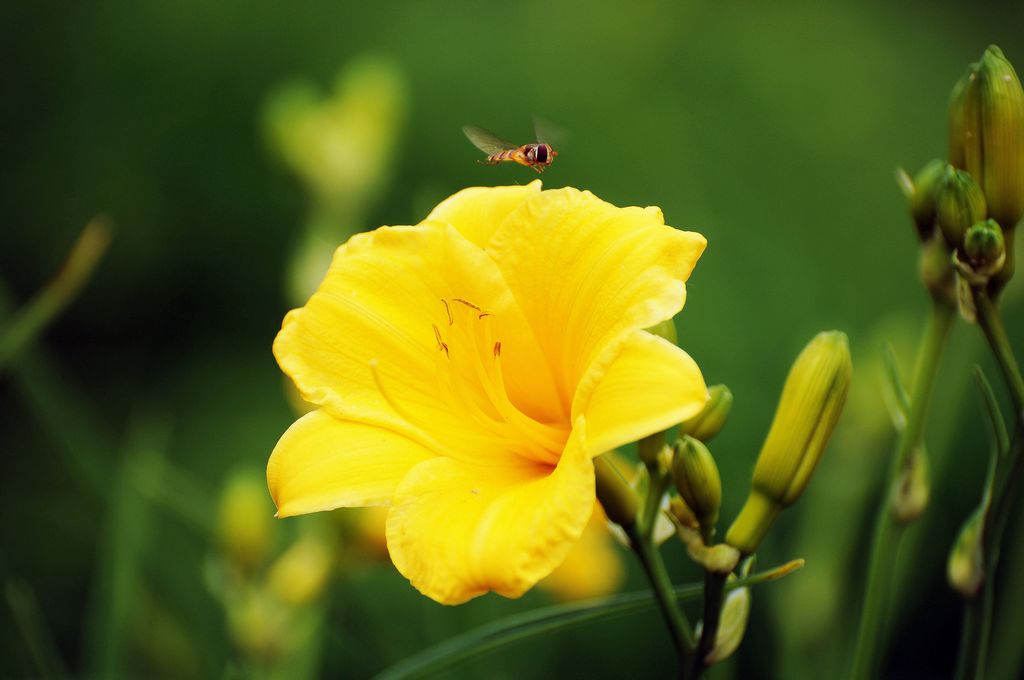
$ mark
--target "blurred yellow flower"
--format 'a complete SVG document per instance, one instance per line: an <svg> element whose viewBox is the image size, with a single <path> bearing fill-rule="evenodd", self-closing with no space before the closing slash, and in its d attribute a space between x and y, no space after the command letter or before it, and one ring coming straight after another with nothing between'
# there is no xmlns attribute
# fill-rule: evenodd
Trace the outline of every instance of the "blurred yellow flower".
<svg viewBox="0 0 1024 680"><path fill-rule="evenodd" d="M708 392L696 363L679 347L641 330L672 316L685 304L685 282L706 244L703 236L667 227L658 208L618 208L572 188L544 191L536 181L528 186L466 189L443 202L418 226L383 228L354 237L337 251L329 273L306 305L288 314L273 347L277 361L316 410L300 418L282 437L268 461L267 481L281 517L347 506L390 505L386 533L391 560L416 588L441 603L456 604L491 590L512 598L520 595L560 565L591 517L595 499L592 457L666 428L700 411Z"/></svg>
<svg viewBox="0 0 1024 680"><path fill-rule="evenodd" d="M606 516L599 504L595 504L594 511L580 538L570 550L562 563L549 575L540 582L539 586L561 600L577 600L603 596L615 592L624 580L625 572L616 544L609 530Z"/></svg>

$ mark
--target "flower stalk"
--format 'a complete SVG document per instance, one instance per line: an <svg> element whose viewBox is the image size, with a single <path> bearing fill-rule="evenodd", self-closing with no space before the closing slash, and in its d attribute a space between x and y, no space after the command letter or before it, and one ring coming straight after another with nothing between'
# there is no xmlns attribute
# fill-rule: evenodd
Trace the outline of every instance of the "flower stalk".
<svg viewBox="0 0 1024 680"><path fill-rule="evenodd" d="M893 510L891 493L887 493L880 504L876 518L867 581L853 663L850 675L851 680L865 680L874 676L886 622L896 553L901 542L907 524L897 522ZM926 328L921 339L913 380L909 414L886 480L886 488L890 489L901 480L902 473L916 447L920 444L935 376L951 328L956 316L955 309L938 297L933 297Z"/></svg>

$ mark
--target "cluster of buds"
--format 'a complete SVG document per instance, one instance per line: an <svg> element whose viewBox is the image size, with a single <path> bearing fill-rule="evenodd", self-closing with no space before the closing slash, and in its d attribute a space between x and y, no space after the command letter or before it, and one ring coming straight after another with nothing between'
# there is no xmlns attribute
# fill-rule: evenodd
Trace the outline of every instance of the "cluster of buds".
<svg viewBox="0 0 1024 680"><path fill-rule="evenodd" d="M1000 292L1014 272L1013 239L1016 225L1024 213L1024 90L1014 69L998 47L990 46L979 61L971 65L953 89L949 111L949 164L934 160L912 179L903 174L901 180L918 233L925 245L922 251L922 280L936 299L955 300L955 291L951 284L950 252L962 282L961 292L979 286L994 296ZM961 293L960 299L962 310L965 296Z"/></svg>
<svg viewBox="0 0 1024 680"><path fill-rule="evenodd" d="M326 586L334 566L333 552L329 541L317 531L303 531L281 551L276 550L279 528L274 525L264 482L258 474L240 470L229 478L219 501L217 526L220 554L210 560L206 575L209 588L224 605L229 635L238 649L255 664L268 668L283 661L306 641L303 634L296 635L291 632L309 624L313 615L312 605Z"/></svg>

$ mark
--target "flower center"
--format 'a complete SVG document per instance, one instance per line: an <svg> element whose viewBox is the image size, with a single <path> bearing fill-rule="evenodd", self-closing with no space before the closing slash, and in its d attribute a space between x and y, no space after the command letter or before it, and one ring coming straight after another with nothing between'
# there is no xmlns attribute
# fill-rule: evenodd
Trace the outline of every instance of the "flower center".
<svg viewBox="0 0 1024 680"><path fill-rule="evenodd" d="M441 301L443 312L441 323L432 325L437 347L436 363L439 391L450 403L473 421L477 429L481 428L504 440L526 444L514 447L520 455L539 462L556 463L563 449L567 436L566 429L539 422L522 412L510 399L505 381L501 339L494 336L495 315L468 300L454 298Z"/></svg>

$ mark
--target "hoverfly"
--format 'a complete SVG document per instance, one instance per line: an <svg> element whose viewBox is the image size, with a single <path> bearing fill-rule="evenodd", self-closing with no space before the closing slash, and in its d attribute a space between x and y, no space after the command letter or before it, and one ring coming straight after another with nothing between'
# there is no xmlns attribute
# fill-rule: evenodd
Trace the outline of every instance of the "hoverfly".
<svg viewBox="0 0 1024 680"><path fill-rule="evenodd" d="M538 142L521 145L513 144L482 128L475 126L464 126L463 131L467 138L479 149L487 155L486 159L477 162L492 165L505 161L511 161L531 168L540 174L548 166L558 154L549 143L542 140L538 132Z"/></svg>

